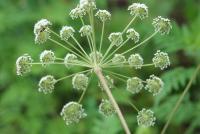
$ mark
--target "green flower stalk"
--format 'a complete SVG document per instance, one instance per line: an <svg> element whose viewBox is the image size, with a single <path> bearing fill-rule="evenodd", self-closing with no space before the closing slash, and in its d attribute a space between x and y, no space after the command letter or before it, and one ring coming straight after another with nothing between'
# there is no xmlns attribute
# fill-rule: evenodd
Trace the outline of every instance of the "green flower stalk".
<svg viewBox="0 0 200 134"><path fill-rule="evenodd" d="M139 53L135 53L135 49L143 45L160 32L161 35L169 34L172 27L169 19L158 17L154 19L152 28L154 28L151 35L145 39L140 39L140 35L132 25L135 20L139 18L140 21L148 17L148 7L144 4L134 3L127 8L129 10L132 17L125 27L118 32L113 32L108 35L105 34L106 26L107 22L111 20L111 13L106 10L96 10L97 8L95 0L80 0L80 3L75 8L70 11L69 16L75 21L79 21L83 24L78 33L72 26L63 26L61 29L59 34L53 31L51 28L52 23L46 19L42 19L36 23L34 27L35 43L40 44L46 43L47 40L67 51L63 57L56 57L56 52L49 50L43 51L40 55L39 62L33 62L33 60L29 54L25 54L19 57L16 62L16 74L21 76L30 72L32 67L36 65L47 67L55 65L62 65L66 67L66 70L70 70L71 68L82 67L83 71L77 72L58 78L52 75L47 75L41 78L39 82L39 92L46 94L51 93L55 90L57 83L66 79L72 79L71 85L78 92L82 92L82 94L78 100L69 102L62 108L61 115L67 125L77 123L87 115L83 107L82 102L90 83L90 78L94 73L97 77L99 82L95 85L100 88L99 92L104 92L107 96L101 96L102 100L98 111L106 117L110 116L116 113L126 134L131 134L130 130L121 111L121 110L110 89L115 87L114 78L116 78L127 83L125 83L127 91L135 95L145 89L154 95L152 96L159 95L163 88L164 82L159 77L152 75L145 81L135 76L127 76L119 72L121 71L116 72L109 69L112 68L127 70L125 69L141 69L144 67L154 67L159 68L162 70L167 68L170 64L169 56L166 52L157 51L154 55L152 62L146 64L143 58ZM153 111L144 109L140 110L135 106L131 104L138 113L137 120L139 125L147 127L153 126L155 123L155 119ZM95 33L96 29L94 21L95 17L102 25L101 29L101 36L97 37ZM87 40L88 44L83 44L75 37L79 35ZM125 50L121 48L130 43L129 48ZM110 43L108 44L103 43L107 39ZM89 21L85 21L88 17ZM121 92L126 92L125 90Z"/></svg>

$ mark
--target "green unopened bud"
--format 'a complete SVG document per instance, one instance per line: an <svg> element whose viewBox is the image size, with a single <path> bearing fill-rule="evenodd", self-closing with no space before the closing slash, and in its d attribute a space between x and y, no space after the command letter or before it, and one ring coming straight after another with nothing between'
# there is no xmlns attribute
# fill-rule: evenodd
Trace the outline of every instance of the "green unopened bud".
<svg viewBox="0 0 200 134"><path fill-rule="evenodd" d="M122 54L115 54L113 58L112 59L112 63L116 65L123 65L126 61L125 55L124 57Z"/></svg>
<svg viewBox="0 0 200 134"><path fill-rule="evenodd" d="M81 36L90 36L92 32L92 27L89 25L84 25L80 30L79 32L81 33Z"/></svg>
<svg viewBox="0 0 200 134"><path fill-rule="evenodd" d="M162 80L160 78L153 75L151 75L149 79L146 80L147 84L146 83L145 89L149 91L149 92L153 94L153 96L158 95L161 91L163 88L164 84Z"/></svg>
<svg viewBox="0 0 200 134"><path fill-rule="evenodd" d="M136 3L134 3L128 7L128 11L129 10L131 15L133 16L137 16L141 18L139 19L143 19L148 17L148 7L144 4Z"/></svg>
<svg viewBox="0 0 200 134"><path fill-rule="evenodd" d="M152 23L155 29L155 31L159 31L161 34L162 35L169 34L169 33L172 28L172 26L170 20L166 18L161 18L163 17L159 16L153 20L153 23Z"/></svg>
<svg viewBox="0 0 200 134"><path fill-rule="evenodd" d="M96 13L95 17L96 16L103 22L104 22L111 19L111 15L110 12L109 12L106 10L100 10Z"/></svg>
<svg viewBox="0 0 200 134"><path fill-rule="evenodd" d="M70 54L67 54L64 60L65 66L68 68L72 66L72 64L78 63L77 62L78 60L76 55L72 54L68 53Z"/></svg>
<svg viewBox="0 0 200 134"><path fill-rule="evenodd" d="M132 40L136 43L140 41L139 40L140 36L138 32L137 32L132 28L130 29L128 29L126 33L127 33L127 38L131 39Z"/></svg>
<svg viewBox="0 0 200 134"><path fill-rule="evenodd" d="M63 26L61 30L60 31L60 36L62 40L67 40L72 36L74 35L75 29L74 31L73 27L69 26Z"/></svg>
<svg viewBox="0 0 200 134"><path fill-rule="evenodd" d="M25 74L26 73L30 72L31 70L32 64L30 64L34 61L33 60L28 54L24 54L24 55L19 57L16 62L16 71L17 75L21 75L21 76Z"/></svg>
<svg viewBox="0 0 200 134"><path fill-rule="evenodd" d="M157 67L161 68L161 70L162 70L168 67L169 65L170 67L170 62L168 54L160 51L159 49L154 55L154 56L153 60L152 60L156 68Z"/></svg>
<svg viewBox="0 0 200 134"><path fill-rule="evenodd" d="M127 90L132 93L134 94L138 93L142 90L144 86L141 79L137 77L132 77L134 78L129 78L127 81Z"/></svg>
<svg viewBox="0 0 200 134"><path fill-rule="evenodd" d="M112 45L119 46L123 43L123 39L122 34L121 32L117 32L115 33L111 33L109 36L109 41L110 41Z"/></svg>
<svg viewBox="0 0 200 134"><path fill-rule="evenodd" d="M109 100L102 99L101 104L99 106L99 110L100 114L105 115L103 116L107 117L111 116L116 113L116 110L115 109Z"/></svg>
<svg viewBox="0 0 200 134"><path fill-rule="evenodd" d="M54 63L56 56L55 58L54 52L53 52L50 50L44 50L40 55L40 62L41 62L43 66L45 66L49 64Z"/></svg>
<svg viewBox="0 0 200 134"><path fill-rule="evenodd" d="M154 126L156 118L154 116L153 110L152 112L150 109L147 109L143 108L142 110L138 112L137 119L138 125L140 126L147 127Z"/></svg>
<svg viewBox="0 0 200 134"><path fill-rule="evenodd" d="M141 68L143 64L143 58L138 54L133 54L129 57L128 61L129 65L136 68L137 69L141 69Z"/></svg>
<svg viewBox="0 0 200 134"><path fill-rule="evenodd" d="M41 79L39 83L39 90L38 88L39 92L43 92L45 94L52 93L54 89L54 84L55 86L56 81L53 76L49 75L46 76L42 78Z"/></svg>
<svg viewBox="0 0 200 134"><path fill-rule="evenodd" d="M70 102L68 103L62 108L61 115L62 116L64 121L65 121L66 125L69 125L74 123L78 123L81 119L86 117L88 115L84 112L86 111L82 108L82 105L76 102Z"/></svg>
<svg viewBox="0 0 200 134"><path fill-rule="evenodd" d="M77 74L73 77L72 82L73 88L79 90L86 90L86 89L88 85L88 77L86 75L82 74Z"/></svg>

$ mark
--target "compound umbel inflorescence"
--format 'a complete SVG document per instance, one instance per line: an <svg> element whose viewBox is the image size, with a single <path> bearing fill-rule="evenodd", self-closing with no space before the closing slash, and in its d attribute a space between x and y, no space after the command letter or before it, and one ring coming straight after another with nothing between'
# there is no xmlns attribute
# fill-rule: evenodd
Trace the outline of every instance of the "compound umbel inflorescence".
<svg viewBox="0 0 200 134"><path fill-rule="evenodd" d="M34 27L35 43L41 45L49 41L66 50L66 56L62 58L56 56L56 54L51 50L46 50L41 53L40 56L39 62L34 62L32 58L29 54L25 54L19 57L16 62L16 67L17 75L21 76L31 71L31 68L35 65L41 65L46 68L51 65L64 65L68 69L75 67L83 67L83 71L68 75L61 78L57 78L51 75L47 75L41 78L38 85L39 92L46 94L54 92L55 84L68 78L72 78L72 84L73 88L83 93L78 101L72 101L67 103L63 108L61 114L67 125L79 122L79 120L87 116L86 112L81 103L89 84L92 73L95 73L95 68L100 68L105 76L106 83L108 88L114 88L115 83L113 78L118 78L124 82L126 82L126 90L132 94L138 94L145 89L154 96L159 95L163 88L164 82L157 76L152 74L146 81L136 76L126 76L108 69L115 68L126 68L131 69L131 68L139 70L145 67L149 67L154 66L162 70L166 68L170 65L168 54L159 50L153 55L152 53L152 62L146 64L141 54L135 53L135 49L144 44L157 34L165 35L169 33L172 27L170 23L170 20L159 16L154 19L151 27L155 29L150 36L142 41L140 41L140 35L137 31L137 28L133 27L132 24L137 17L141 21L148 17L148 7L144 4L134 3L127 8L132 18L128 24L120 31L111 33L106 38L105 30L106 22L111 20L111 13L106 10L97 10L95 0L80 0L80 2L69 14L74 21L79 21L82 23L82 27L77 31L72 27L67 25L62 27L59 34L55 32L51 29L52 23L46 19L42 19L37 22ZM140 110L136 109L138 113L137 120L139 125L148 127L155 124L155 118L152 110L143 108ZM118 111L108 97L107 99L103 98L99 106L99 112L106 117L111 116ZM95 22L99 21L102 25L101 30L100 42L97 42L97 37L95 34ZM78 35L87 40L89 44L81 44L76 37ZM100 81L96 87L101 89L100 92L105 92L104 87ZM132 46L126 50L125 49L127 44ZM87 25L85 19L89 17L89 22ZM110 43L108 44L103 43L107 39ZM126 57L127 53L130 57ZM61 40L54 40L59 38ZM107 49L102 49L104 47Z"/></svg>

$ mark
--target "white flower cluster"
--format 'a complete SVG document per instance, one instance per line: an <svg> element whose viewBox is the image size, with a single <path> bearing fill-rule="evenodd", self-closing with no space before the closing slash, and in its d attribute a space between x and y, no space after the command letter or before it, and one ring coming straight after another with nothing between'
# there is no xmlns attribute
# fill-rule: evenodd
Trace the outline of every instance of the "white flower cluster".
<svg viewBox="0 0 200 134"><path fill-rule="evenodd" d="M160 51L159 49L154 55L154 58L152 60L156 68L157 67L161 68L161 70L162 70L168 67L169 65L170 67L170 62L168 54Z"/></svg>
<svg viewBox="0 0 200 134"><path fill-rule="evenodd" d="M76 8L72 9L70 13L69 14L72 19L82 18L85 14L86 16L86 12L84 8L82 8L78 5Z"/></svg>
<svg viewBox="0 0 200 134"><path fill-rule="evenodd" d="M44 50L40 55L40 62L41 62L43 66L45 66L49 64L54 63L54 62L56 58L54 54L55 53L50 50Z"/></svg>
<svg viewBox="0 0 200 134"><path fill-rule="evenodd" d="M108 75L106 76L105 76L107 83L108 86L111 90L114 86L114 80ZM99 81L98 86L103 90L104 90L102 85Z"/></svg>
<svg viewBox="0 0 200 134"><path fill-rule="evenodd" d="M116 110L115 109L109 100L103 99L102 100L99 106L99 110L100 114L105 115L103 116L107 117L111 116L116 113Z"/></svg>
<svg viewBox="0 0 200 134"><path fill-rule="evenodd" d="M128 11L129 10L131 15L140 17L140 19L144 19L144 18L148 17L148 7L144 4L136 3L134 3L128 7Z"/></svg>
<svg viewBox="0 0 200 134"><path fill-rule="evenodd" d="M132 77L134 78L129 78L127 81L127 90L133 94L139 93L143 88L144 87L143 83L141 79L137 77Z"/></svg>
<svg viewBox="0 0 200 134"><path fill-rule="evenodd" d="M76 55L68 53L65 57L64 62L64 63L67 68L71 67L72 64L77 62L78 61L78 57Z"/></svg>
<svg viewBox="0 0 200 134"><path fill-rule="evenodd" d="M28 54L24 54L24 55L19 57L16 62L16 69L17 75L25 75L23 74L27 73L31 71L32 64L30 64L34 61L33 60Z"/></svg>
<svg viewBox="0 0 200 134"><path fill-rule="evenodd" d="M104 22L111 19L111 15L110 12L109 12L106 10L100 10L96 13L95 17L96 16L103 22Z"/></svg>
<svg viewBox="0 0 200 134"><path fill-rule="evenodd" d="M88 77L84 74L77 74L73 77L72 82L73 88L79 90L86 90L86 89L88 85Z"/></svg>
<svg viewBox="0 0 200 134"><path fill-rule="evenodd" d="M130 57L128 58L128 62L130 66L135 67L137 69L141 69L141 68L143 64L143 58L138 54L134 54L130 55Z"/></svg>
<svg viewBox="0 0 200 134"><path fill-rule="evenodd" d="M129 28L131 29L128 29L126 33L127 33L127 38L129 38L135 42L135 43L139 42L139 40L140 36L138 32L136 32L133 28Z"/></svg>
<svg viewBox="0 0 200 134"><path fill-rule="evenodd" d="M147 109L143 108L142 110L138 112L137 119L138 125L140 126L147 127L154 126L156 118L154 116L154 112L149 109Z"/></svg>
<svg viewBox="0 0 200 134"><path fill-rule="evenodd" d="M48 75L46 76L41 78L40 82L39 83L39 90L38 88L39 92L43 92L45 94L52 93L54 89L54 84L55 86L56 81L54 77L50 75Z"/></svg>
<svg viewBox="0 0 200 134"><path fill-rule="evenodd" d="M91 52L89 55L89 56L92 60L94 62L96 58L96 62L100 62L103 57L102 53L101 53L97 51L95 52Z"/></svg>
<svg viewBox="0 0 200 134"><path fill-rule="evenodd" d="M122 54L115 54L113 58L112 59L112 63L116 65L120 65L123 66L123 65L126 61L125 55L124 57Z"/></svg>
<svg viewBox="0 0 200 134"><path fill-rule="evenodd" d="M78 32L81 33L81 36L90 36L92 32L92 27L89 25L83 25L85 26L81 27L80 31Z"/></svg>
<svg viewBox="0 0 200 134"><path fill-rule="evenodd" d="M122 34L121 32L117 32L115 33L111 33L109 36L109 41L110 41L112 45L119 46L123 43L123 39Z"/></svg>
<svg viewBox="0 0 200 134"><path fill-rule="evenodd" d="M46 19L42 19L36 23L34 27L35 41L36 43L41 44L42 44L48 40L50 36L50 31L49 33L48 28L51 24L52 26L51 22L50 22Z"/></svg>
<svg viewBox="0 0 200 134"><path fill-rule="evenodd" d="M88 115L84 112L86 111L82 108L82 105L76 102L70 102L68 103L63 107L60 115L62 116L67 126L68 125L75 123L79 123L77 122L81 121L79 120L84 118Z"/></svg>
<svg viewBox="0 0 200 134"><path fill-rule="evenodd" d="M91 10L96 9L96 4L95 0L80 0L80 7L84 9L89 12Z"/></svg>
<svg viewBox="0 0 200 134"><path fill-rule="evenodd" d="M62 40L67 40L72 36L74 35L75 29L74 31L73 27L69 26L63 26L61 30L60 31L60 36Z"/></svg>

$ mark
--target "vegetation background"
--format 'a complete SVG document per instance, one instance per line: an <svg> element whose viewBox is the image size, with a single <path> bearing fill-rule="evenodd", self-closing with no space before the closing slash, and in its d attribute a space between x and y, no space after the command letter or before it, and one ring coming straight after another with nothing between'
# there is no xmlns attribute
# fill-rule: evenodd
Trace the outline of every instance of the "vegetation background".
<svg viewBox="0 0 200 134"><path fill-rule="evenodd" d="M0 96L0 133L3 134L122 134L123 132L117 117L105 118L98 114L98 106L101 96L96 85L96 79L94 78L83 101L88 117L78 124L70 126L66 126L59 115L63 105L71 100L78 100L80 94L72 89L71 80L66 80L56 85L56 89L54 93L49 95L44 95L38 92L37 86L38 82L43 75L52 74L57 77L61 77L75 71L75 69L69 70L62 66L51 66L45 69L40 66L34 66L32 72L25 76L21 77L16 76L15 64L16 58L25 53L29 53L38 62L40 52L46 49L51 49L56 52L56 56L64 57L66 53L64 50L54 46L52 43L48 42L44 45L38 45L34 44L33 26L36 21L42 18L46 18L53 22L53 28L57 33L63 25L73 25L77 31L80 26L80 22L72 20L68 15L69 11L78 3L78 0L0 0ZM115 82L119 89L113 90L114 95L118 102L128 122L131 131L137 134L156 134L160 132L167 119L169 113L188 82L196 67L200 62L200 0L142 0L138 1L134 0L96 0L97 4L100 9L106 9L112 12L112 20L107 26L107 34L113 31L120 31L129 22L130 18L129 12L126 10L129 4L136 2L145 3L149 8L150 17L142 21L138 19L134 25L141 35L142 40L153 32L152 19L158 15L171 18L173 25L173 29L168 36L162 36L158 35L149 42L138 50L148 63L158 48L169 53L171 61L171 67L163 71L149 67L137 72L133 69L128 69L123 72L125 73L139 76L145 80L149 75L153 73L161 77L165 83L165 87L163 91L159 96L155 97L144 92L133 96L125 91L125 84L118 81ZM167 131L167 134L200 134L200 74L198 77L175 115ZM137 112L126 102L131 101L140 108L145 107L153 109L157 118L156 125L150 128L139 128L136 121ZM100 29L98 29L97 36L100 35ZM97 21L96 25L101 26ZM104 45L108 45L108 40Z"/></svg>

